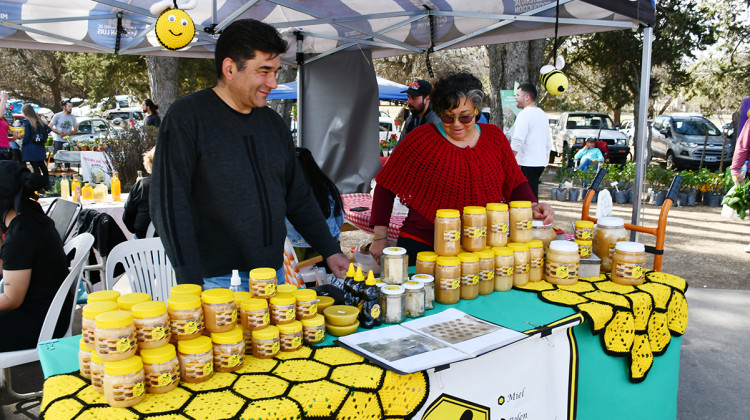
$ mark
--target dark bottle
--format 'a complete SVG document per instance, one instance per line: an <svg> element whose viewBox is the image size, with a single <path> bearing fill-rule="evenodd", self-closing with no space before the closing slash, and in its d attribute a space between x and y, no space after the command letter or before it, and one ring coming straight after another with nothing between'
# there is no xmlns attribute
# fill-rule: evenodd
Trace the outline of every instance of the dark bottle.
<svg viewBox="0 0 750 420"><path fill-rule="evenodd" d="M353 290L355 270L353 263L350 263L346 276L343 282L344 296L344 304L351 306L356 306L356 302L353 298Z"/></svg>
<svg viewBox="0 0 750 420"><path fill-rule="evenodd" d="M354 280L352 284L352 301L348 305L358 307L361 309L361 299L363 290L365 286L365 278L361 270L361 267L357 267L356 272L354 276Z"/></svg>
<svg viewBox="0 0 750 420"><path fill-rule="evenodd" d="M380 315L381 309L379 303L379 289L376 285L376 281L372 271L369 271L362 293L363 298L361 310L358 318L360 322L360 327L369 329L380 325Z"/></svg>

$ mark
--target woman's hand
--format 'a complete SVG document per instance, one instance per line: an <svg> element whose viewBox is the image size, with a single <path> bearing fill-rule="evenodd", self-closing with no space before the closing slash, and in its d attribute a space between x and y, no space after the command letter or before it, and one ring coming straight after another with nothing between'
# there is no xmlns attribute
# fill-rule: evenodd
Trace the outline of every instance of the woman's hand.
<svg viewBox="0 0 750 420"><path fill-rule="evenodd" d="M543 203L532 203L532 217L535 219L544 219L544 224L548 225L555 221L555 212L549 204Z"/></svg>
<svg viewBox="0 0 750 420"><path fill-rule="evenodd" d="M387 238L382 238L384 239L374 240L370 246L369 251L371 255L378 264L383 253L383 250L388 246L388 242Z"/></svg>

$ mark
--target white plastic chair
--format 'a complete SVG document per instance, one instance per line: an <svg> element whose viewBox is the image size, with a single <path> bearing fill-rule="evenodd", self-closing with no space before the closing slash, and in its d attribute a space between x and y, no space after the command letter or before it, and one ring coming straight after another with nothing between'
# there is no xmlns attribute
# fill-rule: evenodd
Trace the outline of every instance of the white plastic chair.
<svg viewBox="0 0 750 420"><path fill-rule="evenodd" d="M64 337L72 336L72 326L76 307L75 300L84 266L94 242L94 237L88 233L82 233L71 239L64 247L66 255L75 249L75 254L69 269L69 273L55 295L45 317L38 343L52 340L54 331L62 310L65 299L69 297L73 302L67 330ZM38 351L36 345L34 348L0 353L0 366L2 370L0 382L5 383L8 394L12 397L20 400L42 396L42 391L20 394L12 390L11 377L11 368L23 364L39 361Z"/></svg>
<svg viewBox="0 0 750 420"><path fill-rule="evenodd" d="M148 227L146 233L146 238L153 238L155 235L155 227L153 223L154 222L151 222Z"/></svg>
<svg viewBox="0 0 750 420"><path fill-rule="evenodd" d="M119 264L123 265L131 287L132 292L141 292L148 293L153 300L166 301L169 296L170 288L176 284L176 277L170 261L167 257L161 239L157 238L136 239L121 243L116 246L110 251L106 264L105 289L111 290L115 283L115 267Z"/></svg>

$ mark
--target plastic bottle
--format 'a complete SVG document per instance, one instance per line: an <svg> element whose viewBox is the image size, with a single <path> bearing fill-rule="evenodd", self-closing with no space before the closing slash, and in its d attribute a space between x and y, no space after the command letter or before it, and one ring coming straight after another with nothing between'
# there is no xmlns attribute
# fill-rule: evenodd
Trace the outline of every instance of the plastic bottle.
<svg viewBox="0 0 750 420"><path fill-rule="evenodd" d="M345 294L344 297L344 305L352 305L353 295L354 276L356 271L355 272L354 264L350 262L346 276L343 282L343 286Z"/></svg>
<svg viewBox="0 0 750 420"><path fill-rule="evenodd" d="M93 192L93 198L94 202L104 202L106 199L108 191L106 185L102 184L96 184L96 187L94 187Z"/></svg>
<svg viewBox="0 0 750 420"><path fill-rule="evenodd" d="M71 185L72 200L75 201L80 202L80 198L81 190L80 182L78 178L78 176L75 176Z"/></svg>
<svg viewBox="0 0 750 420"><path fill-rule="evenodd" d="M361 267L357 267L352 288L353 289L352 296L352 300L350 306L357 306L361 308L362 299L365 286L365 278L362 272Z"/></svg>
<svg viewBox="0 0 750 420"><path fill-rule="evenodd" d="M63 175L62 181L60 183L61 198L64 199L70 199L71 195L70 183L67 178L67 175Z"/></svg>
<svg viewBox="0 0 750 420"><path fill-rule="evenodd" d="M121 183L119 179L117 171L113 171L111 182L111 193L113 201L117 202L121 201Z"/></svg>
<svg viewBox="0 0 750 420"><path fill-rule="evenodd" d="M232 275L230 281L230 287L229 289L233 292L237 292L241 291L240 286L241 288L241 278L240 278L238 270L232 270Z"/></svg>
<svg viewBox="0 0 750 420"><path fill-rule="evenodd" d="M367 279L362 289L362 304L360 313L358 317L362 328L372 328L380 325L380 318L379 320L381 309L379 303L379 292L373 272L369 271Z"/></svg>
<svg viewBox="0 0 750 420"><path fill-rule="evenodd" d="M91 183L86 183L84 187L82 187L81 192L82 194L81 199L86 200L93 200L93 187L89 184Z"/></svg>

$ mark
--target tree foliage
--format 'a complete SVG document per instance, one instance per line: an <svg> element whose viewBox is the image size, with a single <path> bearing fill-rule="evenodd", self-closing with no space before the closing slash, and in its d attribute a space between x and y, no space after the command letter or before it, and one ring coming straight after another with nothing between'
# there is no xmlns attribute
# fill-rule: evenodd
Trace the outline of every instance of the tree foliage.
<svg viewBox="0 0 750 420"><path fill-rule="evenodd" d="M116 95L126 94L141 98L146 97L149 92L149 83L146 70L146 64L144 56L84 53L60 53L64 58L64 63L68 70L69 77L76 83L85 86L85 92L81 97L89 100L89 103L96 103L105 98L112 98Z"/></svg>

